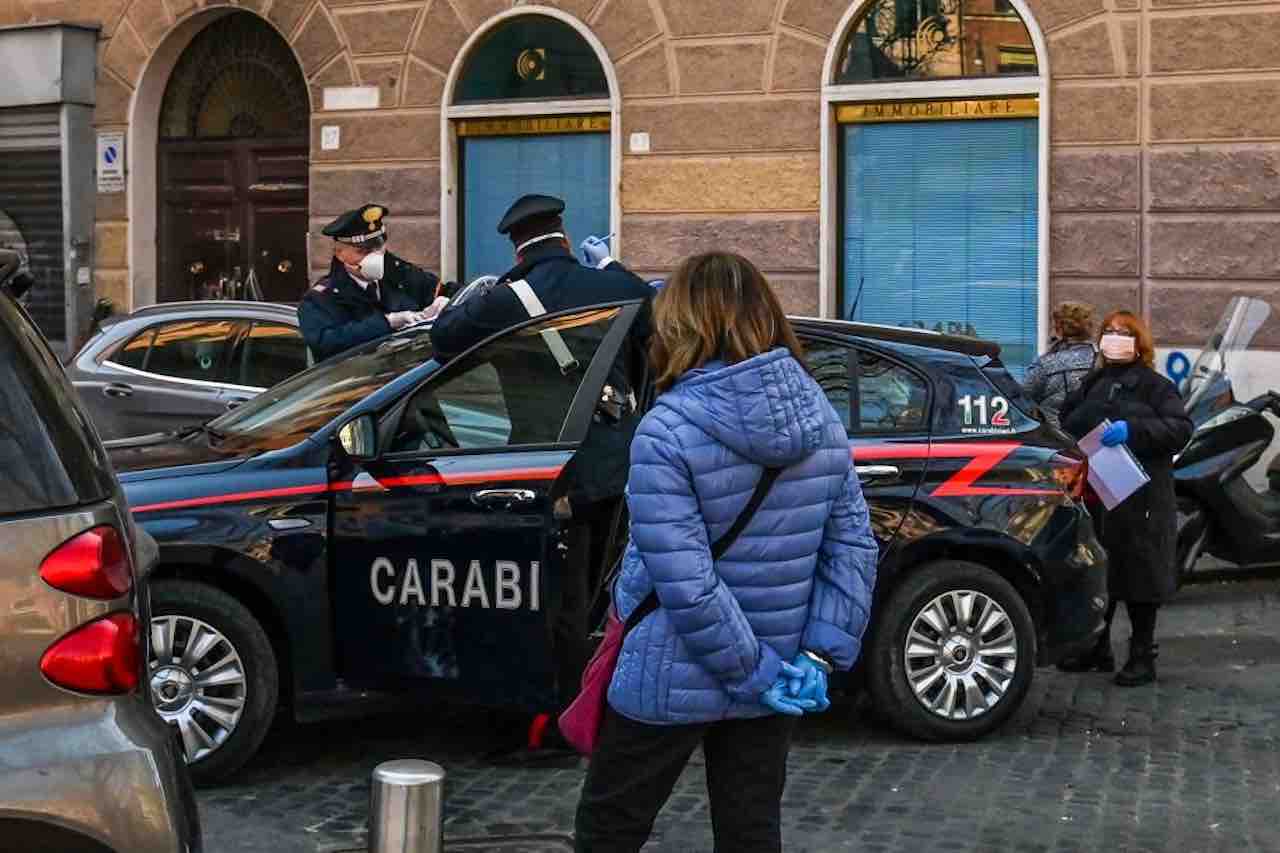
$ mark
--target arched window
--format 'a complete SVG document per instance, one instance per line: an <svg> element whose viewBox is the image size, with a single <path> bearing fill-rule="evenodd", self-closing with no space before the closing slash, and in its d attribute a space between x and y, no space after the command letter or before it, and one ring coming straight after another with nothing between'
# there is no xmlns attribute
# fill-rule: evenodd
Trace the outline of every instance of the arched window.
<svg viewBox="0 0 1280 853"><path fill-rule="evenodd" d="M852 83L900 79L967 78L1005 75L1036 75L1038 71L1035 48L1026 26L1008 0L873 0L851 30L841 51L836 83Z"/></svg>
<svg viewBox="0 0 1280 853"><path fill-rule="evenodd" d="M308 137L309 97L306 83L291 48L275 30L250 13L230 14L208 26L192 42L181 57L167 85L161 111L160 139Z"/></svg>
<svg viewBox="0 0 1280 853"><path fill-rule="evenodd" d="M616 86L603 47L582 24L559 10L527 5L500 14L475 34L459 55L446 87L443 212L442 273L466 282L482 275L500 275L514 265L513 245L495 231L498 222L513 200L526 193L550 194L566 200L565 229L574 245L588 235L606 236L619 219L615 194L618 142Z"/></svg>
<svg viewBox="0 0 1280 853"><path fill-rule="evenodd" d="M849 14L828 55L824 149L830 190L824 198L824 278L829 312L844 319L907 326L980 337L1001 343L1003 361L1017 373L1030 362L1045 339L1047 303L1045 158L1048 136L1039 112L1048 92L1036 39L1022 17L1023 0L874 0Z"/></svg>
<svg viewBox="0 0 1280 853"><path fill-rule="evenodd" d="M594 51L575 29L562 21L544 15L524 15L506 21L490 31L470 55L455 93L454 102L458 104L512 100L587 98L609 98L609 87L603 68Z"/></svg>

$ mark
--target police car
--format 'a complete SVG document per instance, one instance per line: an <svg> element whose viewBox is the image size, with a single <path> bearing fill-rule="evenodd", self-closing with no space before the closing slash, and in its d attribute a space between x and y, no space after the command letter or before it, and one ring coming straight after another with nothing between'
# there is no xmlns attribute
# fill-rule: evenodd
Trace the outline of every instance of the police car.
<svg viewBox="0 0 1280 853"><path fill-rule="evenodd" d="M110 449L137 521L160 543L161 561L153 576L150 675L155 706L179 728L194 774L207 781L231 774L255 753L280 705L300 720L370 709L386 700L447 700L539 710L555 706L555 667L547 639L559 604L565 521L554 500L557 480L583 443L612 364L641 305L629 302L545 315L495 336L442 366L433 357L429 330L418 326L360 347L297 375L201 428L113 442ZM927 739L972 739L999 727L1022 703L1036 669L1085 647L1098 635L1106 602L1105 559L1079 496L1086 471L1064 435L1041 425L990 343L922 331L796 318L812 370L844 419L882 554L875 612L855 681L868 687L876 707L905 731ZM503 387L500 366L513 358L541 379ZM575 367L566 371L545 344L552 329L573 354ZM603 552L593 582L601 587L620 541Z"/></svg>

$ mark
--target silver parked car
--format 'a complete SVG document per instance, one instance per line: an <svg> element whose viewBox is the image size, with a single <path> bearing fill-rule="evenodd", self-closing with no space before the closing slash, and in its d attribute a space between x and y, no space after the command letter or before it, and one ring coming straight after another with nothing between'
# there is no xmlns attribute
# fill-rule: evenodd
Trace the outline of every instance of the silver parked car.
<svg viewBox="0 0 1280 853"><path fill-rule="evenodd" d="M308 351L299 332L295 307L283 303L220 301L162 303L107 322L78 352L67 371L104 440L177 429L205 422L309 366Z"/></svg>
<svg viewBox="0 0 1280 853"><path fill-rule="evenodd" d="M0 800L0 850L83 853L192 853L201 849L199 820L178 734L162 721L151 704L147 646L149 607L144 582L159 557L155 541L134 524L107 457L53 352L17 303L0 292L0 535Z"/></svg>

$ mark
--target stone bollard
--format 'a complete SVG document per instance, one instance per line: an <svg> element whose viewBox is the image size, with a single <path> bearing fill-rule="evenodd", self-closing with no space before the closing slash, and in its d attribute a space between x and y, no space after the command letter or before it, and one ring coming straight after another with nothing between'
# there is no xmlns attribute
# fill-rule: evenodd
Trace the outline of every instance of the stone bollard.
<svg viewBox="0 0 1280 853"><path fill-rule="evenodd" d="M369 853L440 853L443 849L443 805L445 770L436 763L415 759L403 759L381 763L372 772L370 799Z"/></svg>

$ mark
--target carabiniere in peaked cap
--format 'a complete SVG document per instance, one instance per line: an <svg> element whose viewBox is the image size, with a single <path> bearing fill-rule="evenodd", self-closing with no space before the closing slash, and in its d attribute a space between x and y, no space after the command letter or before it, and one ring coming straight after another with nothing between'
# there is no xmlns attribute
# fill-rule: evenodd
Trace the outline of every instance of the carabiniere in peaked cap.
<svg viewBox="0 0 1280 853"><path fill-rule="evenodd" d="M368 204L342 214L322 229L322 234L337 240L357 245L386 235L385 217L390 213L384 205Z"/></svg>
<svg viewBox="0 0 1280 853"><path fill-rule="evenodd" d="M503 216L497 227L498 233L505 235L511 232L512 228L528 219L536 217L557 217L565 210L565 201L552 196L535 194L531 194L523 196L516 200Z"/></svg>

